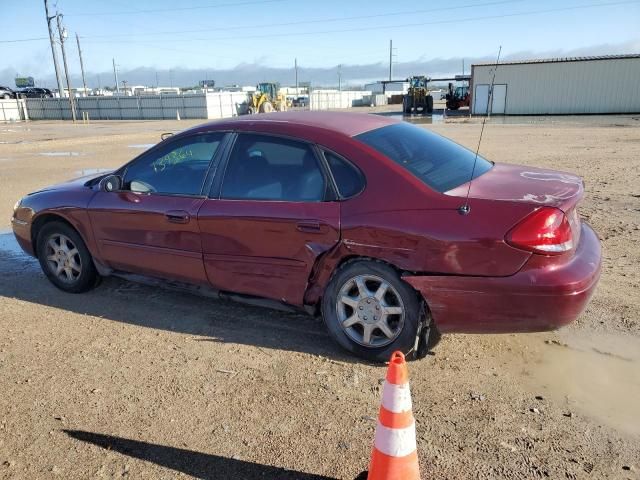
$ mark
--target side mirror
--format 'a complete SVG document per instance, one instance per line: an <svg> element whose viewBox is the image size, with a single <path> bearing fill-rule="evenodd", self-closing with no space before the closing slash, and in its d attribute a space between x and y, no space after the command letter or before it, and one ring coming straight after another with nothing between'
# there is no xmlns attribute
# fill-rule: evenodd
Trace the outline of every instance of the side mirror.
<svg viewBox="0 0 640 480"><path fill-rule="evenodd" d="M112 192L121 190L122 183L121 178L116 175L108 175L102 179L100 183L100 190L106 192Z"/></svg>
<svg viewBox="0 0 640 480"><path fill-rule="evenodd" d="M170 137L174 135L172 132L166 132L161 134L161 140L163 140L163 141Z"/></svg>

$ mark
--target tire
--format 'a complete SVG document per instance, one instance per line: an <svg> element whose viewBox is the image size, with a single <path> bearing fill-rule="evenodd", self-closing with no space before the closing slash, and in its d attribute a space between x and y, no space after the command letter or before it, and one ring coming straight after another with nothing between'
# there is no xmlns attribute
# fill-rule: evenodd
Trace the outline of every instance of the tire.
<svg viewBox="0 0 640 480"><path fill-rule="evenodd" d="M3 99L10 99L11 97L11 95L6 93L3 95Z"/></svg>
<svg viewBox="0 0 640 480"><path fill-rule="evenodd" d="M426 98L426 107L424 111L425 113L429 114L433 113L433 96L429 95Z"/></svg>
<svg viewBox="0 0 640 480"><path fill-rule="evenodd" d="M270 113L274 111L274 108L272 103L270 102L264 102L260 107L260 112L263 113Z"/></svg>
<svg viewBox="0 0 640 480"><path fill-rule="evenodd" d="M96 286L100 278L95 268L91 255L79 234L71 227L64 223L55 221L45 224L37 235L37 254L42 270L47 277L57 288L70 293L80 293L90 290Z"/></svg>
<svg viewBox="0 0 640 480"><path fill-rule="evenodd" d="M408 114L412 113L411 112L411 106L409 105L409 101L407 97L403 97L403 113Z"/></svg>
<svg viewBox="0 0 640 480"><path fill-rule="evenodd" d="M394 351L398 350L408 354L414 346L421 316L421 303L415 291L399 277L398 273L388 265L379 262L367 260L359 260L346 263L335 272L326 289L322 301L322 316L331 336L343 348L357 356L372 362L387 362ZM382 284L388 285L381 302L375 296L376 292L380 293ZM386 325L387 333L383 332L377 325ZM383 315L386 308L393 312L401 311L402 313L390 313ZM371 332L367 339L365 328Z"/></svg>

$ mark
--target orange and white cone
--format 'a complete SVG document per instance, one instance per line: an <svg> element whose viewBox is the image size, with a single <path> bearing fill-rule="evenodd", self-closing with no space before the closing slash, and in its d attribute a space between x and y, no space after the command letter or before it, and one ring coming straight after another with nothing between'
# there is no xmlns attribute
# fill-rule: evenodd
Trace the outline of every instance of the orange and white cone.
<svg viewBox="0 0 640 480"><path fill-rule="evenodd" d="M408 377L408 371L404 355L397 350L391 357L382 393L382 400L375 434L374 445L368 475L368 480L419 480L420 476L416 446L415 422L412 412L412 405Z"/></svg>

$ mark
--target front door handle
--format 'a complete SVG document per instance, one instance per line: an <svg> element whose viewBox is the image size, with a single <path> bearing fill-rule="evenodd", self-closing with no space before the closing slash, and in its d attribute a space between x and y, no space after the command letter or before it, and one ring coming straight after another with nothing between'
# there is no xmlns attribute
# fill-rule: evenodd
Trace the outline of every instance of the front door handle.
<svg viewBox="0 0 640 480"><path fill-rule="evenodd" d="M169 222L174 223L185 224L190 222L190 216L188 212L181 210L172 210L165 213L166 218Z"/></svg>
<svg viewBox="0 0 640 480"><path fill-rule="evenodd" d="M301 221L303 222L298 222L296 227L298 231L312 233L321 233L321 226L320 222L312 221Z"/></svg>

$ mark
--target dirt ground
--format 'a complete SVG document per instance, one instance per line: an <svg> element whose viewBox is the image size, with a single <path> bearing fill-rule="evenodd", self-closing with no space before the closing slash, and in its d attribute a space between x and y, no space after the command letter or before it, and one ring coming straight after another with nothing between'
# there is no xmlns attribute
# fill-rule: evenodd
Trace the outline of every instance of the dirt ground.
<svg viewBox="0 0 640 480"><path fill-rule="evenodd" d="M351 479L367 468L385 367L369 365L343 354L329 339L321 322L303 315L283 313L110 278L89 294L69 295L56 290L41 273L36 261L22 254L8 229L13 203L26 193L96 168L118 167L166 132L182 129L199 122L98 122L87 125L53 122L0 125L0 330L0 478L192 478ZM602 279L592 302L577 322L557 332L522 335L445 335L431 357L409 364L421 470L423 479L640 479L640 117L494 118L486 125L481 153L496 161L555 168L580 174L586 180L586 195L579 212L600 234L605 252ZM475 149L480 129L479 119L436 117L424 126Z"/></svg>

